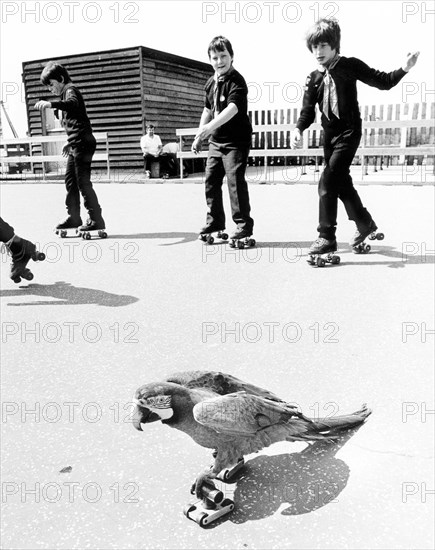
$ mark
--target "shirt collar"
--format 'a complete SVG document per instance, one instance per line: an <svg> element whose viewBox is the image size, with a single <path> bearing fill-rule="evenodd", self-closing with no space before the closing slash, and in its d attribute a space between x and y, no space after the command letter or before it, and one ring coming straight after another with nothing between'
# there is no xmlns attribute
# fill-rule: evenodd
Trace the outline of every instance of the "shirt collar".
<svg viewBox="0 0 435 550"><path fill-rule="evenodd" d="M324 73L324 72L332 70L336 65L340 59L341 57L337 52L336 54L332 60L327 67L323 66L320 65L318 69L320 73L321 72Z"/></svg>
<svg viewBox="0 0 435 550"><path fill-rule="evenodd" d="M224 75L220 76L215 72L214 75L214 81L215 83L219 81L220 82L222 82L226 80L234 71L235 70L233 66L231 64L231 66L229 69Z"/></svg>

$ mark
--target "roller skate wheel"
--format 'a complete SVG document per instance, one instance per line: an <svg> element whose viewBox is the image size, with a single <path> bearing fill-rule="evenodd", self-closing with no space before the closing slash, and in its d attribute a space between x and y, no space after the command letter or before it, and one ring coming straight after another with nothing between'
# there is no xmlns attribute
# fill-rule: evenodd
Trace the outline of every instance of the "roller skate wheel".
<svg viewBox="0 0 435 550"><path fill-rule="evenodd" d="M199 514L195 521L197 522L200 527L205 527L207 524L208 526L208 521L209 515L203 512Z"/></svg>
<svg viewBox="0 0 435 550"><path fill-rule="evenodd" d="M231 478L230 471L231 470L227 469L224 472L224 473L222 477L223 481L226 482Z"/></svg>
<svg viewBox="0 0 435 550"><path fill-rule="evenodd" d="M383 240L384 238L384 234L382 233L378 233L376 237L378 241L379 240Z"/></svg>
<svg viewBox="0 0 435 550"><path fill-rule="evenodd" d="M339 256L332 256L331 261L332 264L336 264L336 265L340 263L341 259Z"/></svg>
<svg viewBox="0 0 435 550"><path fill-rule="evenodd" d="M195 506L188 504L190 505L186 505L183 509L183 514L187 517L189 518L189 514L195 510L196 509Z"/></svg>
<svg viewBox="0 0 435 550"><path fill-rule="evenodd" d="M323 258L319 257L318 257L316 262L318 267L324 267L326 262L325 261Z"/></svg>
<svg viewBox="0 0 435 550"><path fill-rule="evenodd" d="M101 236L99 237L104 239L107 238L107 233L104 231L100 231L99 230L98 235Z"/></svg>
<svg viewBox="0 0 435 550"><path fill-rule="evenodd" d="M12 279L14 283L16 283L17 284L21 282L21 277L17 276Z"/></svg>
<svg viewBox="0 0 435 550"><path fill-rule="evenodd" d="M250 246L253 247L256 245L256 240L254 239L250 239Z"/></svg>
<svg viewBox="0 0 435 550"><path fill-rule="evenodd" d="M67 235L67 231L65 230L61 230L60 233L59 232L61 238L65 238Z"/></svg>
<svg viewBox="0 0 435 550"><path fill-rule="evenodd" d="M221 239L224 240L228 240L229 237L227 233L222 233L220 236Z"/></svg>
<svg viewBox="0 0 435 550"><path fill-rule="evenodd" d="M83 238L86 240L90 240L91 238L91 237L90 233L86 232L84 233L83 234Z"/></svg>
<svg viewBox="0 0 435 550"><path fill-rule="evenodd" d="M21 274L23 275L21 276L27 280L33 280L34 276L30 271L26 273Z"/></svg>
<svg viewBox="0 0 435 550"><path fill-rule="evenodd" d="M244 249L245 246L243 242L242 241L238 241L237 243L237 247L240 249Z"/></svg>
<svg viewBox="0 0 435 550"><path fill-rule="evenodd" d="M371 248L371 246L367 244L364 248L364 253L366 254L370 252Z"/></svg>
<svg viewBox="0 0 435 550"><path fill-rule="evenodd" d="M46 255L44 253L40 252L38 254L38 260L40 261L44 261L46 257Z"/></svg>
<svg viewBox="0 0 435 550"><path fill-rule="evenodd" d="M233 511L234 507L234 503L232 500L228 499L224 499L221 504L221 507L225 507L229 506L229 511Z"/></svg>
<svg viewBox="0 0 435 550"><path fill-rule="evenodd" d="M368 240L374 240L378 237L377 236L376 232L374 232L370 234L368 238L370 239Z"/></svg>
<svg viewBox="0 0 435 550"><path fill-rule="evenodd" d="M206 240L207 244L212 245L214 243L214 239L213 236L209 235Z"/></svg>

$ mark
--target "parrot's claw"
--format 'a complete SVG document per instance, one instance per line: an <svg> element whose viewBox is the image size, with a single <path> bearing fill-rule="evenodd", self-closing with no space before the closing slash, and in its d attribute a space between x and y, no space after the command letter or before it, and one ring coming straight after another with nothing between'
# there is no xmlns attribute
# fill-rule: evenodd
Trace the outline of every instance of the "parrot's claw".
<svg viewBox="0 0 435 550"><path fill-rule="evenodd" d="M203 486L208 483L213 485L213 481L216 477L216 474L212 473L209 469L200 474L196 479L191 488L191 494L195 494L196 498L201 499L203 498Z"/></svg>

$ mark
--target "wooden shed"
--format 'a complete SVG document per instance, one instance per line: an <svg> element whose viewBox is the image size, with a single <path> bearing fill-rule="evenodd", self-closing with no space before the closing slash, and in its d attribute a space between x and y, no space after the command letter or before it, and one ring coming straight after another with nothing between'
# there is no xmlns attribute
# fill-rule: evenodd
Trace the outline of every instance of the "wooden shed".
<svg viewBox="0 0 435 550"><path fill-rule="evenodd" d="M51 134L60 125L49 109L46 124L42 128L41 113L33 107L39 98L50 100L50 94L39 80L41 71L49 60L54 59L66 67L73 81L83 94L94 132L108 132L109 139L111 168L122 170L135 170L143 168L143 159L139 143L147 123L153 123L164 144L176 140L175 133L176 128L193 127L198 125L204 104L203 87L213 70L209 64L145 47L139 46L129 48L28 61L23 63L23 79L29 131L30 136Z"/></svg>

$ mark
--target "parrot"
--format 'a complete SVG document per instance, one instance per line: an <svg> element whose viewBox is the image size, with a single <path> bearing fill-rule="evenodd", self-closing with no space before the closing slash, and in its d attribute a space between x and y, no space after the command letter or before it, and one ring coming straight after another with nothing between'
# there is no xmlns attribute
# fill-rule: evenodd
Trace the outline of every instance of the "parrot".
<svg viewBox="0 0 435 550"><path fill-rule="evenodd" d="M234 467L245 455L258 452L274 443L284 441L297 441L312 442L336 439L346 431L362 424L372 412L365 403L357 412L346 415L315 419L306 417L296 406L289 403L267 390L253 384L245 382L232 375L216 371L187 371L175 373L158 382L144 384L137 389L133 400L132 423L137 430L143 431L142 425L157 421L186 433L200 446L213 449L214 463L199 474L191 489L201 499L202 486L213 481L223 469Z"/></svg>

